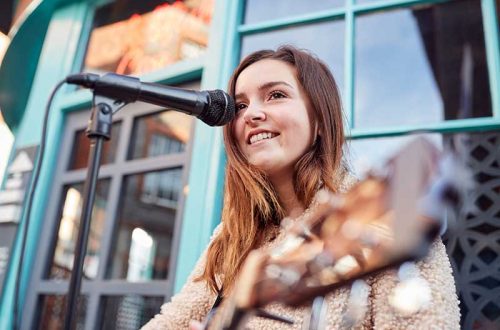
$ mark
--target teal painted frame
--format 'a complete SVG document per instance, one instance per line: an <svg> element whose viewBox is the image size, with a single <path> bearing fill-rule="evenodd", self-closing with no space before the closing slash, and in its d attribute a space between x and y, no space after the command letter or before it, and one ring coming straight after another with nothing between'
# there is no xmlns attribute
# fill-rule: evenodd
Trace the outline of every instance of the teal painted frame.
<svg viewBox="0 0 500 330"><path fill-rule="evenodd" d="M496 129L500 128L500 39L495 8L495 0L480 0L482 9L486 49L490 83L490 89L492 100L493 116L486 118L475 118L449 121L424 125L385 127L366 129L355 128L354 115L355 104L354 89L355 61L355 51L354 42L356 33L354 19L358 15L422 4L435 4L447 2L450 0L384 0L358 4L355 0L346 0L345 7L319 11L311 14L297 15L251 24L241 24L237 30L241 37L285 28L334 20L344 19L346 28L345 35L345 72L344 76L345 82L344 109L347 120L346 126L349 138L355 139L382 136L393 136L418 131L441 132L448 132Z"/></svg>
<svg viewBox="0 0 500 330"><path fill-rule="evenodd" d="M345 93L343 103L344 111L347 121L344 125L347 135L354 126L354 120L355 116L354 111L354 105L355 99L354 90L355 86L354 81L355 68L354 64L355 54L354 40L355 34L354 13L351 7L355 5L354 0L346 0L345 15L345 25L346 29L345 34L345 60L344 77ZM346 104L350 105L346 109Z"/></svg>
<svg viewBox="0 0 500 330"><path fill-rule="evenodd" d="M177 84L192 80L199 79L202 75L203 72L204 58L197 59L189 60L174 64L164 69L159 70L139 76L141 81L168 84ZM69 91L61 97L60 106L64 112L69 112L91 107L92 98L92 92L86 89L82 89L78 90Z"/></svg>
<svg viewBox="0 0 500 330"><path fill-rule="evenodd" d="M55 12L48 29L45 43L42 49L39 65L37 69L23 119L16 132L16 147L39 144L41 135L41 123L43 119L43 106L46 102L52 88L70 72L72 67L72 61L68 60L74 57L76 44L65 41L77 39L81 30L81 23L88 11L85 3L81 3L64 7ZM42 229L45 212L45 206L49 197L52 186L53 170L56 164L60 138L64 121L62 112L57 111L60 94L55 99L49 119L48 141L56 141L46 145L45 161L42 166L37 190L34 195L31 222L27 234L27 240L23 268L24 268L20 284L19 306L21 311L29 283L31 270L38 247L39 234ZM25 224L24 215L21 221L12 252L5 282L4 291L0 301L0 329L11 329L13 325L13 295L19 257L20 247L19 237L21 229ZM56 43L62 47L52 47Z"/></svg>
<svg viewBox="0 0 500 330"><path fill-rule="evenodd" d="M338 19L348 14L361 14L373 12L424 3L441 3L449 0L429 0L425 1L421 0L387 0L361 4L356 4L355 0L345 0L346 4L344 7L319 11L312 13L300 15L295 15L288 17L251 24L243 24L238 27L238 32L241 36L260 33L300 25L316 23Z"/></svg>
<svg viewBox="0 0 500 330"><path fill-rule="evenodd" d="M174 287L175 293L180 290L191 272L200 255L208 244L212 231L220 221L222 204L225 157L223 147L221 129L211 128L201 123L197 123L191 161L189 179L189 192L185 205ZM243 7L241 1L223 0L218 0L214 12L213 24L211 28L210 51L208 55L202 81L202 88L220 88L224 89L232 70L237 63L239 55L234 50L239 48L239 36L237 32L237 23L241 19Z"/></svg>
<svg viewBox="0 0 500 330"><path fill-rule="evenodd" d="M195 128L193 155L190 168L189 183L191 187L197 186L187 198L182 231L181 247L178 258L175 287L179 289L208 240L213 229L219 221L222 202L222 191L224 156L220 131L199 123ZM237 12L240 6L231 1L222 0L216 2L218 17L214 17L208 57L179 63L158 71L142 75L140 80L172 84L199 78L203 73L202 88L223 88L232 68L232 62L223 60L224 56L231 52L223 47L231 45L239 47L237 38L223 32L227 30L236 32L236 26L227 20L227 13ZM57 10L52 21L67 18L79 25L78 37L68 38L68 44L73 50L69 52L62 52L59 48L57 56L47 56L53 61L41 60L37 73L50 62L54 65L63 63L64 71L60 78L72 72L79 71L79 64L83 59L85 46L93 15L92 7L109 1L92 1L87 3L83 2L70 8L82 14L78 18L63 10ZM53 107L49 127L49 140L59 141L61 137L55 135L63 126L65 113L88 107L91 103L92 96L90 92L85 90L75 91L71 86L62 90ZM43 207L46 203L46 198L40 196L48 196L51 188L50 181L55 165L53 161L44 164L38 190L34 200L33 219L29 229L29 243L26 249L26 262L31 265L37 246L38 236L34 234L40 231L41 218L44 214ZM4 299L0 307L1 329L9 329L12 325L12 303L11 299L15 277L14 267L10 267L9 282ZM29 142L35 143L39 142L39 128L30 129L22 123L15 142L17 145ZM44 89L39 85L48 86L55 86L54 75L48 75L51 79L35 83L33 90ZM58 147L57 143L46 150L46 158L57 159ZM23 289L21 295L25 297L25 292L29 279L26 275L30 273L29 266L22 280ZM43 104L42 96L49 95L46 86L44 92L37 92L37 102ZM11 260L18 260L19 241L15 240L17 244ZM193 245L192 235L197 236L197 245ZM34 103L35 96L30 96L30 103ZM35 110L26 110L27 115Z"/></svg>
<svg viewBox="0 0 500 330"><path fill-rule="evenodd" d="M208 127L198 122L195 129L193 152L190 168L189 185L195 187L187 197L175 278L176 291L182 285L209 239L211 233L220 219L225 156L223 152L221 130ZM195 79L202 77L202 89L224 88L231 71L237 60L237 55L230 49L239 48L239 38L236 32L236 20L228 20L228 15L232 17L241 16L241 4L228 0L216 1L216 12L218 16L214 17L208 57L182 62L161 70L142 75L141 80L172 84ZM47 86L53 86L57 81L56 77L62 78L72 72L79 71L79 65L82 61L92 19L94 6L107 2L98 1L82 2L67 9L58 9L50 24L62 19L68 19L78 25L78 32L67 38L67 43L71 50L65 52L58 48L57 54L44 55L37 70L36 77L43 75L39 72L55 66L65 73L48 75L46 79L39 78L35 81L29 103L43 104L44 99L48 94ZM59 141L65 114L90 106L92 95L88 90L76 90L68 86L61 91L53 106L49 126L49 141ZM33 208L33 219L28 232L29 243L26 248L26 263L31 266L37 246L37 242L47 197L52 187L50 183L55 167L55 161L46 162L43 166L38 190L35 196ZM0 310L0 329L9 329L12 325L12 294L15 277L14 267L9 267L8 284ZM15 145L39 142L40 128L33 122L29 125L23 122L17 131ZM46 149L46 159L57 159L59 146L56 142ZM22 280L22 290L21 297L25 296L30 271L28 266ZM16 238L16 246L12 255L13 265L18 258L19 242ZM30 108L25 111L28 116L36 110ZM36 117L42 115L38 108ZM228 54L234 57L227 61ZM195 235L197 244L192 243ZM235 33L224 33L231 30Z"/></svg>
<svg viewBox="0 0 500 330"><path fill-rule="evenodd" d="M193 155L190 168L189 182L191 186L199 186L187 198L183 224L180 254L177 259L178 265L175 278L179 279L186 275L191 269L209 238L210 234L220 218L224 158L220 131L199 123L195 127L195 137ZM230 72L230 68L224 69L222 43L227 43L228 38L224 32L226 28L235 31L235 26L231 27L224 18L227 8L233 2L227 1L217 1L217 7L215 11L220 16L214 18L214 27L212 31L210 45L210 62L206 57L180 62L163 69L148 73L140 76L141 80L169 84L174 84L200 78L205 71L202 80L202 88L223 88L225 80L219 78ZM85 14L78 18L71 17L80 25L79 36L68 41L73 50L65 55L58 63L64 63L65 73L61 78L70 73L78 71L85 55L85 50L93 15L93 7L110 1L93 1L79 4L85 8ZM50 132L62 128L65 113L82 109L91 105L92 95L88 90L75 90L70 86L66 86L60 93L54 106L52 112L59 115L51 115ZM16 143L25 139L36 143L39 138L39 129L25 129L17 135ZM0 323L0 328L9 327L12 320L7 316L13 308L7 302L1 306L0 312L5 323ZM45 201L39 201L38 194L34 202L33 214L39 216L44 214L40 205L45 205ZM36 245L36 239L31 240L31 234L36 226L32 223L29 230L31 243L26 249L30 259ZM45 191L45 196L50 192L51 186L47 184L47 180L40 179L38 191ZM51 175L55 165L45 163L42 171L42 176ZM47 150L46 158L57 159L58 146L53 146L52 150ZM57 20L58 16L70 18L68 14L59 10L53 20ZM192 234L199 236L198 246L193 245ZM22 280L24 287L29 279L24 276ZM46 86L55 85L55 82L46 82ZM196 214L196 210L203 210L202 215ZM32 132L29 137L22 137L28 132ZM210 167L206 167L208 158ZM12 260L19 258L15 254ZM200 228L193 231L193 226ZM9 275L12 281L14 275ZM11 295L11 289L6 296ZM203 181L202 188L199 183ZM200 208L200 203L205 205ZM44 61L41 65L48 62ZM55 141L59 140L56 136Z"/></svg>
<svg viewBox="0 0 500 330"><path fill-rule="evenodd" d="M340 19L345 19L346 24L345 49L345 81L346 91L344 103L347 120L348 137L352 139L400 135L418 131L446 133L460 131L480 131L500 128L499 114L500 110L500 94L498 86L500 77L499 68L499 55L497 22L494 14L485 14L489 11L494 13L495 0L482 0L491 88L494 107L494 117L460 120L422 125L374 128L369 130L354 128L354 99L355 49L354 45L355 35L355 27L354 20L356 15L426 3L430 4L446 2L446 0L386 0L362 4L358 4L353 0L346 0L345 7L308 14L288 17L252 24L243 24L244 0L235 1L229 4L229 0L219 1L216 11L222 15L227 23L223 23L218 19L213 20L219 26L213 26L214 30L220 29L227 32L225 39L217 32L212 33L221 45L216 56L212 55L208 58L215 59L212 63L218 63L222 70L220 74L214 76L211 81L218 80L217 87L222 87L239 60L240 39L245 36L296 26ZM175 292L179 291L193 267L197 258L209 240L210 233L219 221L222 192L223 175L221 171L224 163L220 137L211 135L202 125L197 125L189 183L191 188L196 183L196 190L191 189L186 204L175 284ZM209 169L199 168L199 163L208 160ZM191 229L202 225L202 230L196 232ZM216 179L210 179L209 171L216 175Z"/></svg>
<svg viewBox="0 0 500 330"><path fill-rule="evenodd" d="M26 7L9 31L9 36L11 41L0 67L0 88L3 92L0 96L0 103L4 112L4 120L13 131L24 115L33 80L37 67L47 28L55 8L59 8L75 2L77 0L34 0ZM24 57L18 56L19 53L23 53ZM17 97L9 97L14 94Z"/></svg>
<svg viewBox="0 0 500 330"><path fill-rule="evenodd" d="M428 124L426 125L414 125L386 127L366 129L351 129L351 133L350 138L355 139L402 135L412 133L445 133L473 131L484 131L500 129L500 121L493 117L491 118L479 118L456 120Z"/></svg>
<svg viewBox="0 0 500 330"><path fill-rule="evenodd" d="M486 46L487 62L490 73L490 87L492 98L493 116L498 119L500 119L500 40L499 22L497 16L495 15L496 11L496 7L495 0L482 0L481 4L482 6L483 17Z"/></svg>

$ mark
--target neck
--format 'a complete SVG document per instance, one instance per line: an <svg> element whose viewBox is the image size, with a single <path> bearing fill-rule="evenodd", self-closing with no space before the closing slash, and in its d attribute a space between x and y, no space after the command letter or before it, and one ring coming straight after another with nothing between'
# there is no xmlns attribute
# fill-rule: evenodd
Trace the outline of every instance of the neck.
<svg viewBox="0 0 500 330"><path fill-rule="evenodd" d="M286 215L293 217L300 215L304 211L304 207L298 199L293 186L293 176L286 176L280 175L274 177L270 179L278 195L280 201L284 209Z"/></svg>

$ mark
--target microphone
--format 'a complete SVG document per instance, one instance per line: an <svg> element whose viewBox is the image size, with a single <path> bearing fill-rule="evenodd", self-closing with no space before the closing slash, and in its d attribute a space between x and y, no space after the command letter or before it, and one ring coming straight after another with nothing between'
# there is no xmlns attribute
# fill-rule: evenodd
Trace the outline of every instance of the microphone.
<svg viewBox="0 0 500 330"><path fill-rule="evenodd" d="M86 73L81 73L66 77L66 82L70 84L74 84L93 89L95 94L107 97L128 103L140 101L174 109L197 117L210 126L221 126L226 124L234 118L235 112L235 105L233 99L228 94L221 90L201 91L189 90L152 83L141 82L138 78L111 73L100 76L96 74Z"/></svg>

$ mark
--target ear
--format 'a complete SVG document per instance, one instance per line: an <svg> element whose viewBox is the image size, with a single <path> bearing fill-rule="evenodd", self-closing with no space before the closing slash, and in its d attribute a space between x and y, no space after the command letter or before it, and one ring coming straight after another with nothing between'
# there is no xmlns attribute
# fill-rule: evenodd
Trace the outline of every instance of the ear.
<svg viewBox="0 0 500 330"><path fill-rule="evenodd" d="M319 129L319 125L317 120L314 120L313 140L312 144L313 146L315 145L317 140L320 135L321 137L321 133Z"/></svg>
<svg viewBox="0 0 500 330"><path fill-rule="evenodd" d="M315 140L317 136L322 136L322 132L319 128L318 120L315 120L314 125L315 125L314 128L314 132Z"/></svg>

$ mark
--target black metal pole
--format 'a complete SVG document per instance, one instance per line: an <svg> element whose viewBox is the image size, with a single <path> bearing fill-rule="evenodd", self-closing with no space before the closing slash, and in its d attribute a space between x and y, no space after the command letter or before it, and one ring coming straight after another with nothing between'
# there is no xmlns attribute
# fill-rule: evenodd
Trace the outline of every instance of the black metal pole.
<svg viewBox="0 0 500 330"><path fill-rule="evenodd" d="M95 198L95 194L104 140L109 140L111 136L112 115L128 103L122 101L113 99L98 95L94 95L92 112L86 132L87 137L90 139L90 146L87 175L84 185L82 212L80 219L78 238L75 248L75 253L72 272L66 302L66 309L64 327L65 330L73 330L76 324L77 302L80 291L83 273L83 266L87 248L88 238L90 230L92 212Z"/></svg>
<svg viewBox="0 0 500 330"><path fill-rule="evenodd" d="M99 166L102 153L102 148L104 137L91 137L87 176L84 186L84 194L82 212L80 220L78 237L75 249L75 254L68 294L66 304L66 315L64 329L69 330L73 330L76 323L77 299L80 292L83 271L84 259L86 254L88 238L90 230L91 219L95 196L96 187L99 170Z"/></svg>

